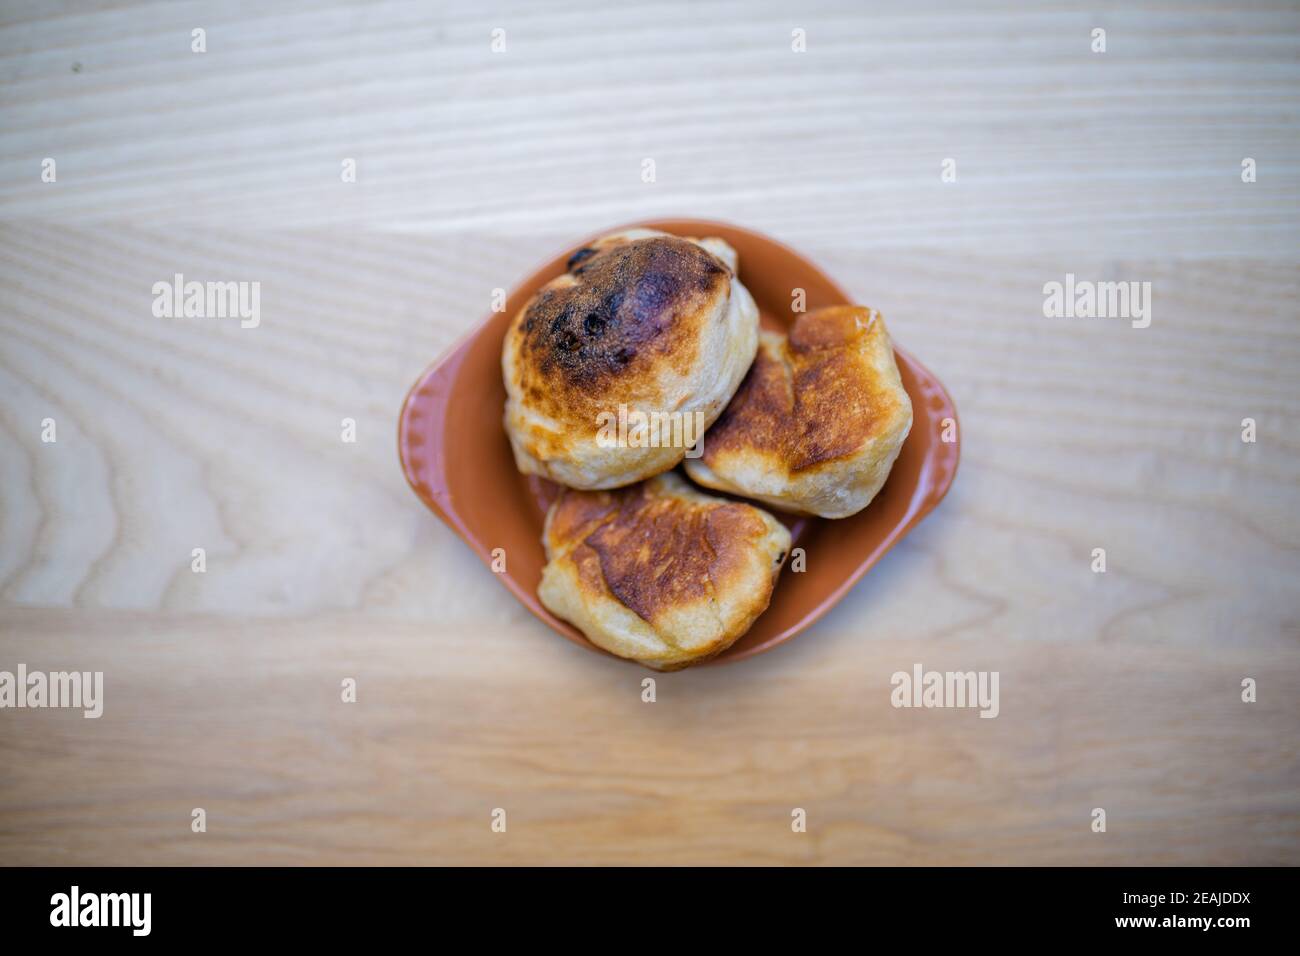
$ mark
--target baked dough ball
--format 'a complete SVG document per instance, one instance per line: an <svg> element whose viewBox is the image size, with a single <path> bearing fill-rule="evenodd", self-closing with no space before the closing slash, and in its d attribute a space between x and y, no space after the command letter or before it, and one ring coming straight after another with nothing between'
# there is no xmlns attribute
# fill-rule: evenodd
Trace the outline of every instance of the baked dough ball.
<svg viewBox="0 0 1300 956"><path fill-rule="evenodd" d="M540 600L551 612L577 626L595 645L658 670L676 670L718 654L742 636L767 606L791 540L789 531L769 514L753 506L702 494L673 471L628 488L603 492L564 490L548 512L543 539L548 559L539 588Z"/></svg>
<svg viewBox="0 0 1300 956"><path fill-rule="evenodd" d="M515 315L504 340L502 364L507 397L505 423L518 468L582 490L621 487L675 467L702 432L718 418L742 380L757 350L758 308L736 277L736 254L722 239L686 239L651 230L635 230L605 237L579 250L569 260L568 271L545 286ZM638 422L656 422L654 429L638 429Z"/></svg>
<svg viewBox="0 0 1300 956"><path fill-rule="evenodd" d="M756 499L781 510L841 519L864 509L883 485L912 425L912 403L903 387L883 319L873 309L839 305L799 316L787 336L763 331L756 362L725 413L706 434L701 457L686 460L687 474L700 485Z"/></svg>

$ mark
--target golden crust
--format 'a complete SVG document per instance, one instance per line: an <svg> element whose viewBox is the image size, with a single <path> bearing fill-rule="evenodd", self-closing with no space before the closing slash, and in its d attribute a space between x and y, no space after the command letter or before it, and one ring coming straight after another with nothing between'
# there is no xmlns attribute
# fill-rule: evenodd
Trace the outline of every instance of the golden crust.
<svg viewBox="0 0 1300 956"><path fill-rule="evenodd" d="M789 533L774 517L755 507L702 494L673 472L612 492L563 491L548 513L544 537L547 559L538 593L546 608L577 626L592 642L615 654L660 670L678 669L720 653L744 634L767 605L791 540Z"/></svg>
<svg viewBox="0 0 1300 956"><path fill-rule="evenodd" d="M519 469L579 488L619 487L674 467L685 455L685 446L612 447L600 437L602 416L629 412L703 415L703 428L714 422L740 383L757 347L757 307L735 276L735 254L720 239L689 240L646 229L604 237L573 254L566 273L547 284L518 312L507 331L501 364L507 393L505 423Z"/></svg>
<svg viewBox="0 0 1300 956"><path fill-rule="evenodd" d="M911 402L901 383L884 320L874 310L853 306L836 306L799 316L787 336L763 332L756 361L727 409L705 435L702 457L685 461L688 475L704 486L760 500L782 510L834 518L848 517L866 507L883 485L912 425Z"/></svg>

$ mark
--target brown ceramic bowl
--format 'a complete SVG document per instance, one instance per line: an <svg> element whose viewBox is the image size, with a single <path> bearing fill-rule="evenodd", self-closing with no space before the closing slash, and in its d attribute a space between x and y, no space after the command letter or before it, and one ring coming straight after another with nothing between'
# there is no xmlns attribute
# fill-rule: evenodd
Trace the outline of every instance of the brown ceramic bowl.
<svg viewBox="0 0 1300 956"><path fill-rule="evenodd" d="M542 606L536 593L545 559L541 538L546 510L557 489L549 482L517 472L503 425L505 395L500 362L504 334L512 317L542 285L563 272L569 254L586 243L580 241L539 268L511 292L504 312L489 315L475 330L422 374L407 396L399 418L398 449L404 473L415 493L491 567L493 549L504 548L507 570L499 575L504 585L536 616L569 640L591 650L606 653ZM804 631L844 597L857 580L939 503L952 483L960 456L955 406L940 382L905 351L895 348L899 371L914 408L914 424L884 488L864 511L842 520L780 516L807 554L806 572L782 572L770 605L748 633L710 663L734 661L766 651ZM685 236L719 236L738 251L741 279L757 301L764 326L781 330L793 321L792 289L804 288L808 311L853 300L811 263L782 244L740 227L704 220L666 220L635 224ZM944 419L953 419L949 442L943 442ZM890 332L906 328L906 316L898 316Z"/></svg>

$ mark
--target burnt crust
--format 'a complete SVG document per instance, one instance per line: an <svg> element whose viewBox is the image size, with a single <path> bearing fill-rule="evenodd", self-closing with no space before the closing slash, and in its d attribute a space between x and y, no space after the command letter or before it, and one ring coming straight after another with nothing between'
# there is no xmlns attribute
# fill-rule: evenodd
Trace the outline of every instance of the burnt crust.
<svg viewBox="0 0 1300 956"><path fill-rule="evenodd" d="M698 602L714 600L743 574L750 551L769 531L758 511L747 505L719 500L704 502L654 492L648 483L612 492L564 491L555 508L547 538L554 544L574 542L568 554L578 571L582 590L595 597L606 592L653 626L664 612Z"/></svg>
<svg viewBox="0 0 1300 956"><path fill-rule="evenodd" d="M707 434L703 459L711 468L727 455L758 449L780 461L791 475L852 455L896 413L898 401L892 391L882 385L857 351L858 340L873 333L878 314L867 308L840 305L799 316L783 346L773 347L767 340L761 345L754 363L730 404Z"/></svg>
<svg viewBox="0 0 1300 956"><path fill-rule="evenodd" d="M654 400L655 367L663 362L685 375L698 359L699 326L708 311L702 307L711 299L729 294L730 270L721 260L696 244L670 235L631 239L616 237L579 249L568 259L568 273L541 290L516 320L518 387L532 406L559 419L590 418L588 412L595 402L608 407L610 398Z"/></svg>

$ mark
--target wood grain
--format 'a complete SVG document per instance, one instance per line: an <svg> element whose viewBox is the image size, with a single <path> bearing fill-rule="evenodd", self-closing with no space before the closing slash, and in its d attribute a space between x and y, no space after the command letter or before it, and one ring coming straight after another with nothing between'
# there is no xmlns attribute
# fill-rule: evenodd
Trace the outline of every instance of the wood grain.
<svg viewBox="0 0 1300 956"><path fill-rule="evenodd" d="M1300 438L1297 200L1300 196L1300 16L1293 5L824 6L794 13L779 4L541 5L494 9L399 3L267 6L107 3L64 9L15 3L0 18L0 668L104 670L106 714L0 710L0 863L1295 863L1300 845ZM405 487L394 453L395 415L410 381L536 262L592 230L658 213L729 218L793 243L888 320L895 336L948 384L962 414L963 463L950 497L813 631L763 657L731 666L659 676L655 704L641 702L642 670L575 649L531 618ZM1001 714L893 709L889 676L920 661L926 668L1001 672ZM1153 322L1043 318L1043 284L1065 276L1152 283ZM153 317L151 286L174 276L261 283L262 323ZM189 53L191 27L208 29L208 53ZM1088 51L1092 26L1108 29L1107 54ZM1258 703L1241 702L1241 678L1259 680ZM191 808L208 810L208 833L190 832ZM358 159L359 182L340 182L342 158ZM507 29L507 53L489 52L492 27ZM1090 832L1092 808L1107 808L1108 833ZM791 833L792 808L808 810L808 833ZM808 30L808 53L790 52L793 28ZM1241 182L1242 157L1258 160L1258 182ZM944 157L957 158L957 182L939 182ZM57 158L58 182L40 182L45 156ZM207 573L190 572L194 547L207 549ZM1107 549L1107 573L1090 571L1093 548ZM357 442L339 441L344 417L357 420ZM346 677L358 681L357 703L339 700ZM1240 441L1245 417L1257 420L1258 442ZM507 833L490 830L495 807L507 809ZM57 421L58 442L40 441L44 418Z"/></svg>

